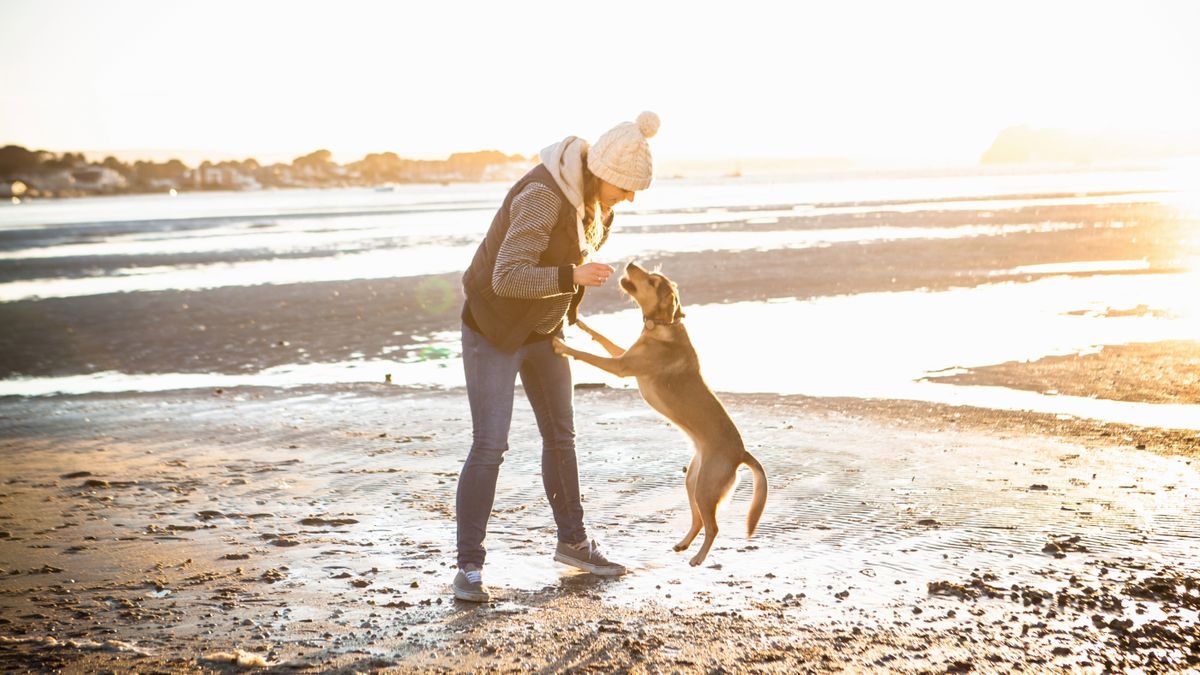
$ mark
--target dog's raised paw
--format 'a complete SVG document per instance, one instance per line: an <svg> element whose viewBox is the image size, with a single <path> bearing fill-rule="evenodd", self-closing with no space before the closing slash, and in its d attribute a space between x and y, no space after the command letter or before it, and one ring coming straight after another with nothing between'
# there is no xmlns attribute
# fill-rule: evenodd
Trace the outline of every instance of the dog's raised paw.
<svg viewBox="0 0 1200 675"><path fill-rule="evenodd" d="M558 337L553 337L551 340L553 351L560 356L566 356L570 350Z"/></svg>

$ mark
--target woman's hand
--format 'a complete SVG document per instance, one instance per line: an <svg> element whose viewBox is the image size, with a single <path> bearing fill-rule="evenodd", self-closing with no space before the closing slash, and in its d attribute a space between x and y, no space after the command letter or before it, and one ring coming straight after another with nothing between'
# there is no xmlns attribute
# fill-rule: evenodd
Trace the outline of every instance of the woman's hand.
<svg viewBox="0 0 1200 675"><path fill-rule="evenodd" d="M573 280L576 285L585 286L600 286L605 283L614 270L611 266L601 263L591 262L580 266L575 267L573 271Z"/></svg>

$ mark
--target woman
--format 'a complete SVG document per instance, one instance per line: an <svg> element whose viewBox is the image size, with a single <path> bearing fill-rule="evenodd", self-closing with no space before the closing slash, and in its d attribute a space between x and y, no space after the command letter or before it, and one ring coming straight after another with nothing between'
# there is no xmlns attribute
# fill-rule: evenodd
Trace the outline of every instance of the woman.
<svg viewBox="0 0 1200 675"><path fill-rule="evenodd" d="M463 311L462 343L466 383L473 424L473 443L459 479L457 495L457 573L453 583L455 598L483 603L490 598L480 579L485 558L483 542L493 503L499 466L507 449L517 375L534 411L543 442L542 477L557 527L556 560L601 575L619 575L625 568L606 559L587 535L583 522L574 442L573 393L569 363L554 353L549 338L562 335L564 320L573 323L586 286L603 286L614 269L589 257L605 243L613 220L612 207L651 185L652 158L647 141L657 130L660 121L653 112L642 112L635 123L623 122L604 134L593 146L573 135L541 151L540 163L511 188L463 277L466 302Z"/></svg>

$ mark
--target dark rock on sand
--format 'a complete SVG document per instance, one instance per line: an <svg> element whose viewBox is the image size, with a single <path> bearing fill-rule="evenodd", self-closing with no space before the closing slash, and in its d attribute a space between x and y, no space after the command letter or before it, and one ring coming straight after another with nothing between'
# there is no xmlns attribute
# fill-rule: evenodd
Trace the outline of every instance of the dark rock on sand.
<svg viewBox="0 0 1200 675"><path fill-rule="evenodd" d="M334 518L328 519L320 517L308 517L299 521L301 525L314 526L340 526L358 523L357 519L347 518Z"/></svg>
<svg viewBox="0 0 1200 675"><path fill-rule="evenodd" d="M1046 553L1051 553L1057 558L1065 557L1065 553L1070 552L1088 552L1087 548L1079 543L1082 539L1078 536L1052 535L1050 541L1043 547L1042 551Z"/></svg>

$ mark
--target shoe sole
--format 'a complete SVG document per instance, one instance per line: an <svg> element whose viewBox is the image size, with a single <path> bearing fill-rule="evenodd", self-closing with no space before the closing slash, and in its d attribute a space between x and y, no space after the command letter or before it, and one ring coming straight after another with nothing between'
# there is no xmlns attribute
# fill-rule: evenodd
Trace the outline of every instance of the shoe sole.
<svg viewBox="0 0 1200 675"><path fill-rule="evenodd" d="M626 572L625 567L599 567L564 555L560 553L556 553L554 557L555 561L566 564L599 576L620 576Z"/></svg>
<svg viewBox="0 0 1200 675"><path fill-rule="evenodd" d="M453 594L456 599L471 602L487 602L490 600L490 596L486 593L477 592L468 590L460 589L454 586L453 590Z"/></svg>

